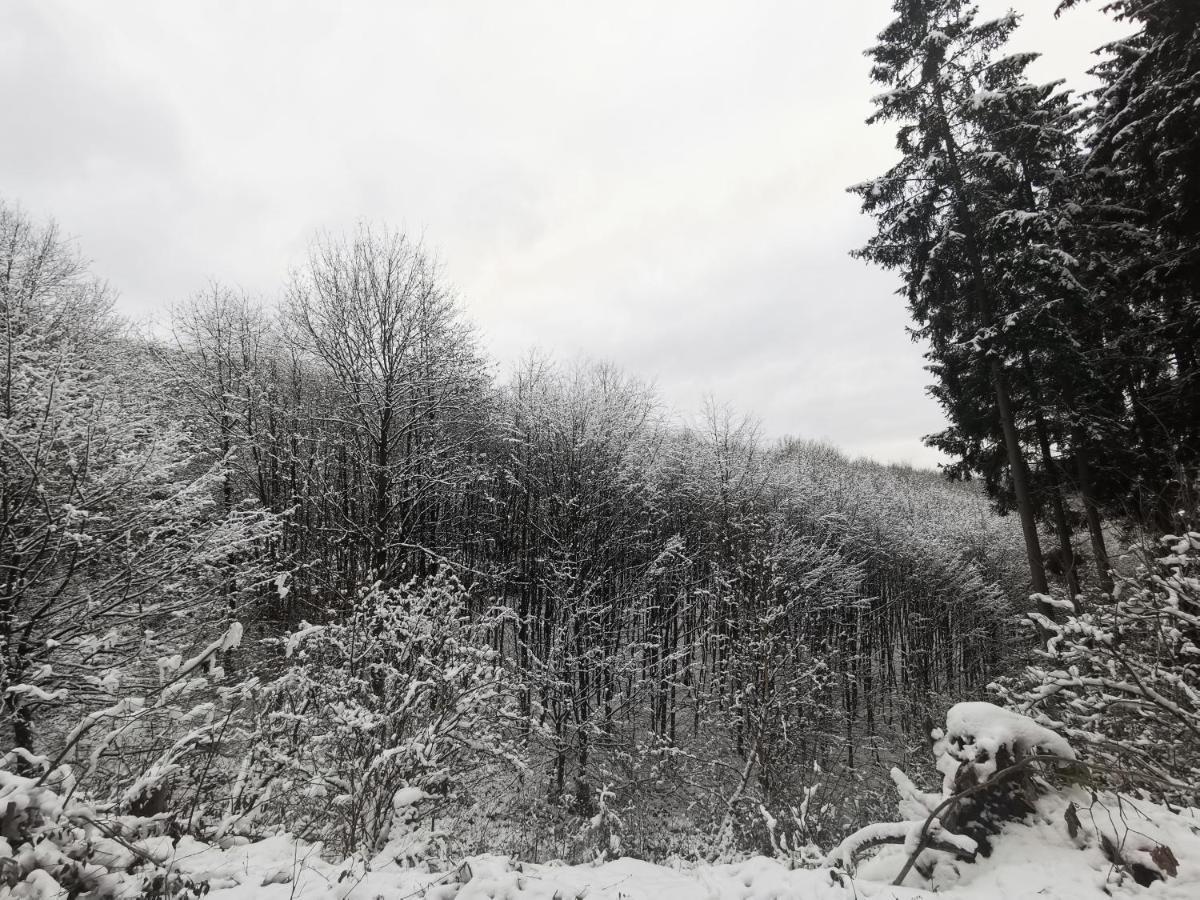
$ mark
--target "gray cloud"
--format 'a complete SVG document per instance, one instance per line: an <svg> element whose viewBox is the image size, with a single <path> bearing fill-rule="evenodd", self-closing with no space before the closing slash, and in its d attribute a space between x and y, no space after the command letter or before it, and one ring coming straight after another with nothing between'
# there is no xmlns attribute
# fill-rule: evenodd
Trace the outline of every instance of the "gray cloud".
<svg viewBox="0 0 1200 900"><path fill-rule="evenodd" d="M521 3L258 2L242 4L20 0L0 6L0 108L7 110L0 189L39 215L55 215L123 294L122 309L134 316L152 315L216 277L271 298L315 228L343 228L364 217L425 234L494 354L503 364L535 344L565 356L608 358L657 383L667 401L685 412L706 392L763 418L766 431L828 438L853 452L924 463L937 459L918 438L941 427L940 413L924 393L921 351L905 335L906 315L891 278L846 256L870 231L844 186L880 172L891 160L891 134L863 126L872 92L862 51L889 17L884 0L815 4L789 2ZM1056 23L1045 0L1025 0L1017 48L1046 50L1037 77L1079 76L1090 50L1116 32L1092 9L1077 10Z"/></svg>

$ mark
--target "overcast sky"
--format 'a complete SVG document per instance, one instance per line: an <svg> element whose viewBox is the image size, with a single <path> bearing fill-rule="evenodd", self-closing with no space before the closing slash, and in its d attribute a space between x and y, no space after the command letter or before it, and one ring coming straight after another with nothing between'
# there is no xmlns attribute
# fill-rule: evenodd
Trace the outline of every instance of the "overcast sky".
<svg viewBox="0 0 1200 900"><path fill-rule="evenodd" d="M863 125L873 92L862 51L890 18L886 0L613 2L217 2L5 0L0 9L0 193L37 217L54 216L121 294L121 311L135 318L152 316L216 278L272 300L316 228L346 229L359 219L388 223L426 237L501 369L532 346L562 358L606 358L657 384L665 400L686 415L706 393L761 418L766 433L822 438L885 461L935 462L919 438L943 425L938 409L925 395L921 351L906 335L907 314L892 277L847 256L871 231L845 187L884 171L892 159L890 130ZM1024 0L1013 5L1026 16L1013 48L1043 51L1034 77L1077 79L1090 64L1089 51L1120 32L1092 8L1052 18L1056 0ZM983 3L989 14L1009 4Z"/></svg>

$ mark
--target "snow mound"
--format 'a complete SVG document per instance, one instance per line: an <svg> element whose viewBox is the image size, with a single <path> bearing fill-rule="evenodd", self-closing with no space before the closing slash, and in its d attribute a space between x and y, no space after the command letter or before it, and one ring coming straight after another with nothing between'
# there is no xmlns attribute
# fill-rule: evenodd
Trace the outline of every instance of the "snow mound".
<svg viewBox="0 0 1200 900"><path fill-rule="evenodd" d="M951 708L946 717L947 738L953 742L957 740L964 746L973 746L994 756L1000 746L1007 746L1014 756L1020 757L1038 752L1046 753L1072 760L1076 759L1075 752L1065 738L1023 715L987 702L976 701L958 703Z"/></svg>

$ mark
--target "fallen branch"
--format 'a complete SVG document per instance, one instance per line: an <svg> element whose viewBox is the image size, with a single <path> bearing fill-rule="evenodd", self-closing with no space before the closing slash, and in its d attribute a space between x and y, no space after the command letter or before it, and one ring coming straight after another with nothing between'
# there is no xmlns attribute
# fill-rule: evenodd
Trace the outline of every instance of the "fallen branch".
<svg viewBox="0 0 1200 900"><path fill-rule="evenodd" d="M941 815L965 799L995 786L1016 772L1039 762L1073 765L1085 765L1078 761L1051 754L1039 754L1026 757L996 772L986 780L963 790L945 799L931 812L922 825L916 846L893 883L894 887L901 885L924 850L933 846L935 820L940 820Z"/></svg>
<svg viewBox="0 0 1200 900"><path fill-rule="evenodd" d="M859 830L844 840L828 857L830 863L840 863L849 870L853 868L855 859L870 850L883 845L905 845L922 824L920 820L871 825ZM944 832L925 836L928 848L947 852L966 862L974 862L977 855L973 840L957 835L947 836Z"/></svg>

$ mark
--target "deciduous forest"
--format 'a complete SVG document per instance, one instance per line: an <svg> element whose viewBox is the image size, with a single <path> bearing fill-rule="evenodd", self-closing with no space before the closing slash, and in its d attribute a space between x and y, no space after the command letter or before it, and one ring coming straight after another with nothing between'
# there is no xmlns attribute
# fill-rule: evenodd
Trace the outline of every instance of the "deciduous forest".
<svg viewBox="0 0 1200 900"><path fill-rule="evenodd" d="M531 353L514 366L492 361L430 243L382 223L316 234L269 299L211 280L147 328L118 315L117 293L45 211L0 200L0 897L487 897L652 896L652 864L694 879L659 896L844 898L880 882L983 900L1061 887L1061 896L1191 896L1200 884L1200 105L1200 7L1191 0L1111 0L1105 8L1134 34L1100 51L1093 92L1030 80L1031 55L1007 50L1016 15L985 21L966 0L895 0L893 21L868 49L876 95L870 125L896 133L895 166L852 187L876 231L855 255L895 273L947 428L924 439L950 460L938 471L853 458L820 440L766 438L755 419L712 399L698 418L676 415L646 380L610 364Z"/></svg>

